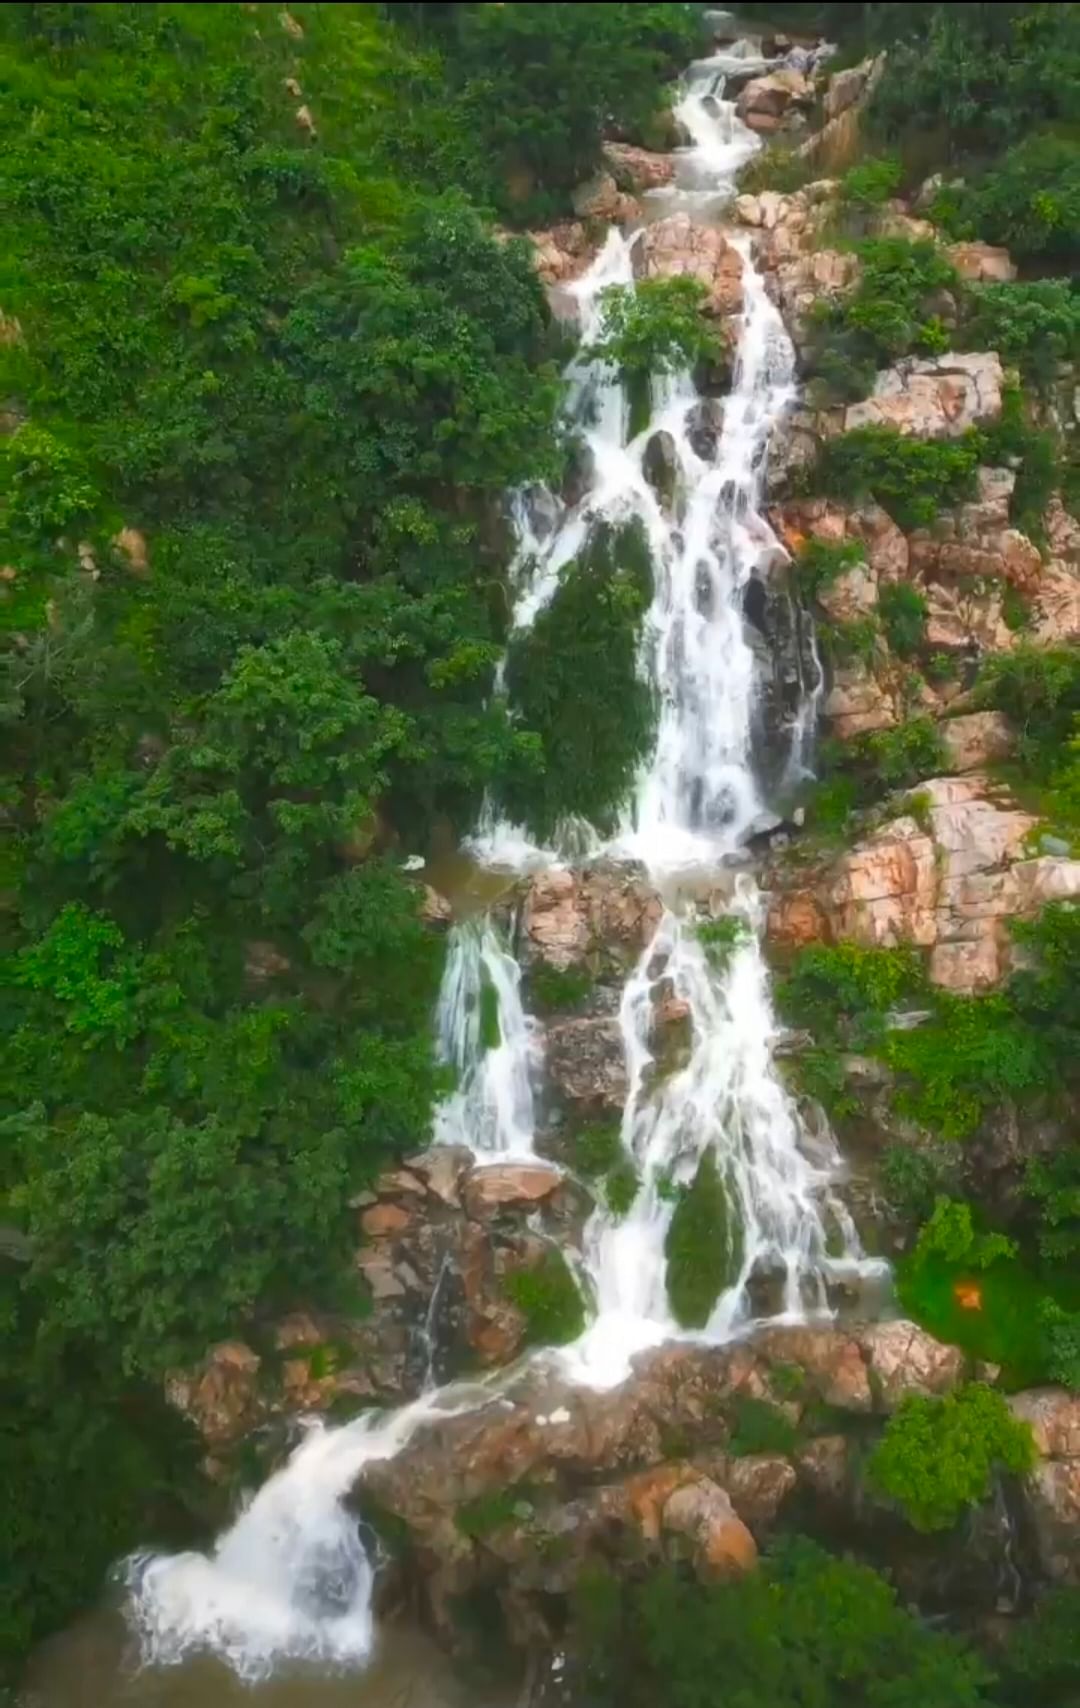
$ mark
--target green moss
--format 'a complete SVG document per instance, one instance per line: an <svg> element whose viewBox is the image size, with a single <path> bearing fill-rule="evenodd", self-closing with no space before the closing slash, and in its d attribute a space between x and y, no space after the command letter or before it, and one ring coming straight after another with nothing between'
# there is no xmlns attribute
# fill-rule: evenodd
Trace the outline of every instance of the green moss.
<svg viewBox="0 0 1080 1708"><path fill-rule="evenodd" d="M498 1049L502 1041L498 993L486 968L482 966L479 999L479 1026L480 1044L483 1051Z"/></svg>
<svg viewBox="0 0 1080 1708"><path fill-rule="evenodd" d="M605 1174L618 1165L623 1156L620 1122L614 1118L610 1120L590 1123L578 1128L573 1137L573 1162L578 1171L587 1178L593 1179Z"/></svg>
<svg viewBox="0 0 1080 1708"><path fill-rule="evenodd" d="M539 1263L532 1268L518 1270L505 1279L506 1296L525 1314L528 1344L536 1345L562 1345L577 1339L584 1330L586 1320L585 1305L579 1288L562 1254L550 1247Z"/></svg>
<svg viewBox="0 0 1080 1708"><path fill-rule="evenodd" d="M737 1396L733 1408L733 1430L727 1445L728 1452L736 1457L758 1454L790 1454L797 1444L797 1431L792 1422L780 1408L766 1401L744 1396Z"/></svg>
<svg viewBox="0 0 1080 1708"><path fill-rule="evenodd" d="M713 1152L708 1149L701 1158L693 1182L680 1193L665 1242L667 1292L674 1316L684 1328L704 1328L721 1293L737 1279L742 1259L743 1244L742 1229Z"/></svg>
<svg viewBox="0 0 1080 1708"><path fill-rule="evenodd" d="M884 1434L868 1463L867 1476L872 1486L897 1504L915 1528L927 1532L951 1528L967 1509L990 1496L994 1474L1001 1469L1019 1475L1033 1463L1035 1455L1030 1427L1013 1417L1002 1395L981 1384L972 1384L942 1398L908 1395L886 1426Z"/></svg>
<svg viewBox="0 0 1080 1708"><path fill-rule="evenodd" d="M630 1157L622 1156L606 1176L604 1183L604 1192L608 1208L614 1216L621 1217L627 1214L635 1201L640 1187L640 1176Z"/></svg>
<svg viewBox="0 0 1080 1708"><path fill-rule="evenodd" d="M567 1011L579 1007L591 994L596 984L590 972L580 968L560 969L541 963L533 968L529 975L529 989L535 1011L542 1014Z"/></svg>
<svg viewBox="0 0 1080 1708"><path fill-rule="evenodd" d="M515 1523L526 1522L532 1517L534 1510L533 1490L527 1482L521 1482L506 1488L483 1494L457 1508L454 1514L454 1522L459 1531L474 1540L481 1540L499 1530Z"/></svg>

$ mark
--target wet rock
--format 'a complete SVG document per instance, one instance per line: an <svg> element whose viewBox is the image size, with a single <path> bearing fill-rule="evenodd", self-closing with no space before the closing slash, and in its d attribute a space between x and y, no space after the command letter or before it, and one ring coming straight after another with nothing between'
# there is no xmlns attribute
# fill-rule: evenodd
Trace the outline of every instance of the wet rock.
<svg viewBox="0 0 1080 1708"><path fill-rule="evenodd" d="M571 202L575 215L580 219L617 223L636 217L640 210L635 200L621 191L611 173L602 170L577 187L572 193Z"/></svg>
<svg viewBox="0 0 1080 1708"><path fill-rule="evenodd" d="M364 1234L371 1239L397 1234L409 1227L413 1219L412 1214L407 1210L393 1203L379 1203L369 1209L364 1210L361 1215L361 1227Z"/></svg>
<svg viewBox="0 0 1080 1708"><path fill-rule="evenodd" d="M638 244L635 261L645 279L689 276L700 281L707 291L703 309L711 316L722 317L741 312L743 304L742 258L719 230L695 223L688 214L679 213L645 227Z"/></svg>
<svg viewBox="0 0 1080 1708"><path fill-rule="evenodd" d="M1080 1459L1080 1396L1055 1387L1044 1387L1013 1395L1009 1401L1010 1409L1016 1417L1030 1426L1037 1451L1045 1457Z"/></svg>
<svg viewBox="0 0 1080 1708"><path fill-rule="evenodd" d="M555 1093L565 1105L584 1114L621 1112L629 1088L621 1028L617 1020L584 1019L567 1021L548 1027L546 1037L546 1056L549 1081Z"/></svg>
<svg viewBox="0 0 1080 1708"><path fill-rule="evenodd" d="M645 448L642 464L643 472L663 509L670 512L673 506L679 475L679 465L676 445L672 434L664 429L651 434Z"/></svg>
<svg viewBox="0 0 1080 1708"><path fill-rule="evenodd" d="M561 493L564 504L569 508L574 508L591 492L595 478L595 457L591 449L583 439L576 439L572 446L568 460Z"/></svg>
<svg viewBox="0 0 1080 1708"><path fill-rule="evenodd" d="M526 969L539 963L559 971L586 970L596 977L620 977L635 963L652 938L663 912L662 900L637 868L600 862L578 871L557 868L537 873L528 881L522 898L520 958Z"/></svg>
<svg viewBox="0 0 1080 1708"><path fill-rule="evenodd" d="M997 352L962 354L949 354L927 359L908 358L879 374L870 399L848 406L844 413L844 431L866 426L889 426L904 434L925 438L960 437L974 426L991 424L1001 416L1003 371Z"/></svg>
<svg viewBox="0 0 1080 1708"><path fill-rule="evenodd" d="M252 1348L241 1342L229 1340L212 1347L194 1371L174 1371L166 1377L165 1396L171 1405L190 1419L211 1451L218 1451L235 1444L259 1422L259 1373L262 1361Z"/></svg>
<svg viewBox="0 0 1080 1708"><path fill-rule="evenodd" d="M752 130L769 131L776 129L780 121L792 108L808 106L813 98L814 86L804 73L794 69L782 68L762 76L753 78L741 90L736 101L736 113Z"/></svg>
<svg viewBox="0 0 1080 1708"><path fill-rule="evenodd" d="M844 1499L849 1486L851 1443L845 1435L823 1436L809 1442L799 1450L796 1461L798 1480L820 1500L830 1504L840 1504Z"/></svg>
<svg viewBox="0 0 1080 1708"><path fill-rule="evenodd" d="M704 462L711 463L715 460L723 426L724 412L722 403L712 397L703 397L693 407L687 416L687 431L690 444L695 454Z"/></svg>
<svg viewBox="0 0 1080 1708"><path fill-rule="evenodd" d="M844 68L830 77L823 102L826 119L833 120L854 105L863 94L872 75L877 61L871 57L855 66Z"/></svg>
<svg viewBox="0 0 1080 1708"><path fill-rule="evenodd" d="M599 245L590 235L584 223L580 221L562 221L549 228L529 232L526 237L533 247L533 261L538 275L545 284L553 286L567 283L579 277L585 272L598 251ZM510 233L496 233L504 240L510 240Z"/></svg>
<svg viewBox="0 0 1080 1708"><path fill-rule="evenodd" d="M966 1357L959 1348L942 1344L911 1322L891 1321L873 1324L860 1331L858 1339L869 1368L871 1382L885 1410L893 1411L907 1395L937 1396L952 1390L964 1380Z"/></svg>
<svg viewBox="0 0 1080 1708"><path fill-rule="evenodd" d="M453 920L453 909L451 903L430 885L424 884L419 916L424 923L435 928L446 929Z"/></svg>

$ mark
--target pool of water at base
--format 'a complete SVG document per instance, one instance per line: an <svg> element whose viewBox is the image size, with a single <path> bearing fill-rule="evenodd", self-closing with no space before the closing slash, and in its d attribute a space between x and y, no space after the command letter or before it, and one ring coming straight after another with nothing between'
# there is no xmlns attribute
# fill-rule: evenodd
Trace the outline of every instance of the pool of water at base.
<svg viewBox="0 0 1080 1708"><path fill-rule="evenodd" d="M212 1657L161 1670L138 1670L131 1636L118 1612L109 1609L93 1612L42 1644L31 1659L14 1708L428 1708L511 1708L513 1694L464 1679L425 1633L407 1619L382 1624L376 1651L365 1672L332 1675L298 1667L283 1668L263 1684L248 1686Z"/></svg>

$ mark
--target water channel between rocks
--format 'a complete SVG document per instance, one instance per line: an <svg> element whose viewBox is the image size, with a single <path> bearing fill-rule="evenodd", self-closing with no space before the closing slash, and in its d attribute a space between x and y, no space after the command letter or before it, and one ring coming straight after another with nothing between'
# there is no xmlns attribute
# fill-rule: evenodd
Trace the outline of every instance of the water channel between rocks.
<svg viewBox="0 0 1080 1708"><path fill-rule="evenodd" d="M760 896L740 854L767 805L760 761L759 659L745 632L744 589L780 549L760 509L769 436L794 399L794 349L742 242L742 299L733 387L720 412L685 373L655 384L649 427L627 442L628 404L615 372L579 356L569 368L568 410L585 443L589 490L571 508L549 494L517 494L516 628L533 623L596 523L639 523L648 541L656 586L640 660L660 705L656 743L620 832L602 851L611 860L641 863L666 901L655 937L625 982L619 1014L629 1084L621 1135L641 1182L635 1203L621 1219L598 1207L586 1227L581 1258L595 1311L582 1340L556 1356L567 1381L607 1388L628 1376L632 1356L679 1333L666 1297L664 1248L674 1184L688 1182L710 1149L743 1228L736 1271L703 1332L710 1342L730 1339L755 1321L754 1277L772 1276L770 1321L827 1315L830 1284L873 1274L834 1186L840 1163L828 1133L807 1131L772 1062L776 1030L762 949ZM372 1607L374 1559L343 1503L363 1464L395 1454L421 1425L492 1400L493 1384L436 1390L391 1415L328 1429L316 1426L208 1554L143 1557L129 1564L129 1614L149 1670L130 1676L111 1615L80 1626L42 1652L25 1702L53 1708L117 1703L211 1708L241 1699L236 1678L261 1681L261 1700L287 1708L348 1702L456 1704L457 1688L417 1632L376 1631ZM437 1025L441 1051L457 1070L458 1089L436 1115L435 1140L469 1145L481 1161L533 1154L539 1031L521 1006L520 970L485 910L518 872L556 862L561 851L533 849L524 833L485 814L470 848L475 865L455 864L463 902L452 938ZM699 223L718 219L739 167L759 145L722 97L724 75L745 62L746 43L690 69L676 114L693 141L680 155L676 184L651 198L658 217L686 211ZM613 228L590 271L573 285L585 346L597 329L605 287L634 285L640 236ZM661 975L689 1017L692 1035L688 1063L650 1093L648 1077L653 990ZM695 895L705 889L739 922L730 955L711 961L699 934ZM788 781L804 769L820 679L808 681L786 731ZM670 448L678 501L663 502L645 475L645 446L659 433ZM498 1044L482 1037L485 989L498 1001ZM295 1660L353 1672L352 1678L288 1675ZM602 852L595 834L576 826L577 851Z"/></svg>

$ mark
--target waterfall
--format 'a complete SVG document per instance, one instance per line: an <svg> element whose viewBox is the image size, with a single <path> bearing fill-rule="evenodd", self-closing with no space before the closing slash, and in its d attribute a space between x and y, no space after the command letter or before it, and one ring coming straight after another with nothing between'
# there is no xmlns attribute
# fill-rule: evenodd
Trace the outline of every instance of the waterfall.
<svg viewBox="0 0 1080 1708"><path fill-rule="evenodd" d="M656 935L625 984L620 1011L629 1082L621 1138L642 1182L634 1204L621 1220L600 1206L587 1224L583 1260L596 1300L596 1316L579 1342L559 1355L569 1377L599 1386L623 1380L634 1352L680 1333L668 1305L664 1248L675 1196L710 1150L741 1236L734 1271L700 1336L722 1342L764 1316L774 1321L826 1314L828 1281L881 1269L862 1258L851 1221L832 1192L840 1163L829 1134L808 1131L774 1067L775 1022L761 941L763 904L740 850L763 809L752 748L757 676L742 617L742 590L779 549L761 509L769 437L794 396L794 354L784 327L744 244L744 302L734 379L715 453L702 457L692 443L693 415L702 402L688 373L655 384L650 425L628 443L628 407L616 373L582 354L570 365L568 411L582 439L589 489L571 506L543 491L516 495L515 629L528 628L556 591L560 575L597 521L641 520L651 546L655 589L640 659L660 701L658 737L610 855L642 861L668 902ZM209 1553L136 1559L129 1572L132 1614L147 1661L167 1663L211 1649L247 1678L263 1677L280 1659L300 1657L333 1664L362 1663L372 1645L372 1566L344 1500L365 1463L397 1453L420 1423L482 1403L492 1390L454 1387L429 1393L387 1418L362 1419L336 1430L316 1426ZM537 1033L521 1007L519 969L488 922L461 924L453 933L437 1019L439 1049L458 1082L435 1116L435 1139L470 1146L480 1162L532 1154ZM693 140L681 156L677 197L694 205L729 195L738 166L760 145L722 98L724 78L748 57L735 49L692 67L677 111ZM613 229L590 271L575 286L586 347L597 329L602 290L633 281L633 237ZM653 1083L653 993L662 976L689 1014L690 1055L676 1073ZM694 902L681 893L688 875L727 879L737 929L724 954L710 957ZM555 857L486 811L470 846L483 861L520 870ZM679 473L673 514L665 512L643 475L645 446L658 429L672 434ZM803 768L813 705L795 728L790 765ZM599 848L594 832L574 829L578 847Z"/></svg>
<svg viewBox="0 0 1080 1708"><path fill-rule="evenodd" d="M534 1123L532 1083L539 1053L536 1029L523 1011L520 994L520 968L502 947L490 921L466 921L452 930L436 1019L437 1042L442 1061L457 1073L457 1087L435 1110L434 1142L464 1146L489 1159L532 1156Z"/></svg>

